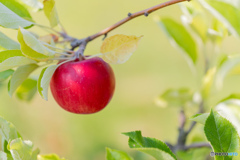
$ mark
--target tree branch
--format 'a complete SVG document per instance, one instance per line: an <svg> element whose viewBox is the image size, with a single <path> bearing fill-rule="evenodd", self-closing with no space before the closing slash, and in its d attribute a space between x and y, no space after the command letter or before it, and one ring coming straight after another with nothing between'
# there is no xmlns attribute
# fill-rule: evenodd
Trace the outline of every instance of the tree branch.
<svg viewBox="0 0 240 160"><path fill-rule="evenodd" d="M190 145L184 147L184 150L187 150L195 148L199 148L206 147L211 148L211 145L209 143L205 143L203 142L201 143L194 143Z"/></svg>
<svg viewBox="0 0 240 160"><path fill-rule="evenodd" d="M125 18L116 23L111 26L106 28L99 32L86 38L82 39L80 39L70 38L72 42L71 45L73 50L81 45L82 42L86 43L85 48L88 42L93 40L103 35L106 37L107 34L113 30L119 27L125 23L137 17L142 16L142 15L147 16L151 13L162 8L178 3L186 1L191 1L189 0L171 0L166 2L165 2L147 9L131 14L133 13L129 13L128 15L129 16ZM66 36L64 37L68 38L71 36Z"/></svg>

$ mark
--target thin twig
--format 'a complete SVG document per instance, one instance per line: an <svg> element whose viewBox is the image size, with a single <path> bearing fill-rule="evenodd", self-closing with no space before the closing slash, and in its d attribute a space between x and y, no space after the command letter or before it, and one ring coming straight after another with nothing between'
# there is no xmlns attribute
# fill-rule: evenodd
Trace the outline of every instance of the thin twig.
<svg viewBox="0 0 240 160"><path fill-rule="evenodd" d="M137 17L144 15L144 16L148 15L153 12L162 8L178 3L186 1L191 1L189 0L171 0L166 2L165 2L152 7L135 13L131 13L127 15L129 16L125 18L116 23L111 26L106 28L99 32L86 38L82 39L72 39L72 44L71 42L72 50L73 50L81 45L81 44L84 40L86 43L85 48L88 42L93 40L99 37L99 36L106 35L113 30L119 27L129 21Z"/></svg>

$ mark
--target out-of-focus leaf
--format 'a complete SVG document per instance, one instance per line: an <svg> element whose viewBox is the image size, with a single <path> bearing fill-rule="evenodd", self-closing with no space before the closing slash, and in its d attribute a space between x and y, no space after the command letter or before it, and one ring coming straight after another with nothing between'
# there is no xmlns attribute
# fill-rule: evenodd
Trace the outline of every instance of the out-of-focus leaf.
<svg viewBox="0 0 240 160"><path fill-rule="evenodd" d="M21 49L23 53L25 56L38 61L44 61L54 56L55 52L44 46L36 37L26 30L22 28L20 28L18 32L18 40L21 45Z"/></svg>
<svg viewBox="0 0 240 160"><path fill-rule="evenodd" d="M216 44L221 44L221 43L225 37L227 37L229 33L228 34L228 29L226 28L222 22L215 18L213 18L211 28L208 29L208 35L212 41Z"/></svg>
<svg viewBox="0 0 240 160"><path fill-rule="evenodd" d="M50 66L45 68L41 71L38 81L37 88L39 93L43 99L48 100L48 92L49 84L53 74L54 74L55 70L57 69L58 65L52 65Z"/></svg>
<svg viewBox="0 0 240 160"><path fill-rule="evenodd" d="M155 101L158 106L163 107L171 106L176 107L182 107L192 103L193 101L193 95L194 95L192 91L188 89L184 88L180 88L182 89L170 89L161 94Z"/></svg>
<svg viewBox="0 0 240 160"><path fill-rule="evenodd" d="M132 36L120 35L115 35L105 39L101 47L101 51L103 59L107 62L109 63L116 64L121 64L126 62L136 50L137 48L138 43L141 38L141 37Z"/></svg>
<svg viewBox="0 0 240 160"><path fill-rule="evenodd" d="M0 4L1 3L7 7L9 9L15 13L19 16L25 19L32 20L32 18L30 14L26 8L17 1L15 0L0 0Z"/></svg>
<svg viewBox="0 0 240 160"><path fill-rule="evenodd" d="M238 37L240 37L240 21L237 20L240 19L240 10L236 7L228 3L222 2L224 1L216 0L201 0L202 5L207 9L217 18L226 25L228 29L229 29L231 33Z"/></svg>
<svg viewBox="0 0 240 160"><path fill-rule="evenodd" d="M44 0L43 5L44 3L44 12L50 23L51 27L54 27L59 24L59 20L55 4L55 0Z"/></svg>
<svg viewBox="0 0 240 160"><path fill-rule="evenodd" d="M5 120L4 118L0 117L0 134L3 139L3 142L5 139L8 143L9 140L11 140L21 137L18 134L18 133L14 125L11 123Z"/></svg>
<svg viewBox="0 0 240 160"><path fill-rule="evenodd" d="M32 155L33 145L31 141L24 141L20 138L19 138L12 140L9 144L8 149L9 149L14 160L31 160L33 159Z"/></svg>
<svg viewBox="0 0 240 160"><path fill-rule="evenodd" d="M107 153L106 158L106 160L133 160L133 158L132 158L125 152L121 151L108 148L106 148Z"/></svg>
<svg viewBox="0 0 240 160"><path fill-rule="evenodd" d="M18 56L23 56L23 55L20 50L4 50L6 51L1 51L0 54L0 63L1 63L7 59L10 58Z"/></svg>
<svg viewBox="0 0 240 160"><path fill-rule="evenodd" d="M7 71L0 72L0 82L1 82L9 78L14 72L14 70L10 69L9 70L5 70Z"/></svg>
<svg viewBox="0 0 240 160"><path fill-rule="evenodd" d="M54 154L50 154L46 155L38 155L38 160L67 160L64 158L60 158L58 155Z"/></svg>
<svg viewBox="0 0 240 160"><path fill-rule="evenodd" d="M8 91L11 98L13 94L17 89L28 77L37 67L38 69L38 65L36 64L27 64L29 65L22 66L17 69L13 74L11 80L9 82L8 87Z"/></svg>
<svg viewBox="0 0 240 160"><path fill-rule="evenodd" d="M1 151L0 152L0 159L3 160L9 160L7 158L7 154L5 152Z"/></svg>
<svg viewBox="0 0 240 160"><path fill-rule="evenodd" d="M224 79L229 72L236 66L239 64L240 64L240 57L239 55L235 55L235 56L228 57L223 59L223 60L220 65L219 63L217 74L216 72L216 86L219 88L221 88L223 84Z"/></svg>
<svg viewBox="0 0 240 160"><path fill-rule="evenodd" d="M32 26L33 24L33 22L31 22L21 17L11 10L4 5L0 2L0 26L2 26L6 28L18 29L19 27L20 26L24 28L27 28Z"/></svg>
<svg viewBox="0 0 240 160"><path fill-rule="evenodd" d="M203 114L198 114L194 115L188 119L191 119L189 120L195 121L204 125L205 125L205 123L209 115L209 113L201 113Z"/></svg>
<svg viewBox="0 0 240 160"><path fill-rule="evenodd" d="M202 88L202 93L203 97L208 97L210 93L212 85L213 84L216 72L216 67L209 69L203 79Z"/></svg>
<svg viewBox="0 0 240 160"><path fill-rule="evenodd" d="M33 11L37 11L43 9L43 4L37 0L19 0L17 1L21 2L25 4L27 8L31 8Z"/></svg>
<svg viewBox="0 0 240 160"><path fill-rule="evenodd" d="M19 87L16 92L17 99L18 97L19 99L24 101L28 101L32 100L32 99L37 91L37 81L33 79L26 79Z"/></svg>
<svg viewBox="0 0 240 160"><path fill-rule="evenodd" d="M190 34L182 24L178 23L173 20L169 18L161 18L159 22L160 25L163 30L168 36L168 37L172 43L172 44L176 46L177 45L180 49L186 53L187 54L183 54L188 56L185 56L189 59L188 62L188 64L190 59L192 64L193 63L195 64L197 61L198 55L197 46L195 41Z"/></svg>
<svg viewBox="0 0 240 160"><path fill-rule="evenodd" d="M159 140L152 138L147 137L143 137L141 134L141 131L133 131L135 132L122 133L125 135L129 137L129 141L128 141L130 149L131 148L133 148L139 151L143 152L152 156L158 160L177 160L176 156L174 155L167 145Z"/></svg>
<svg viewBox="0 0 240 160"><path fill-rule="evenodd" d="M235 152L239 151L239 136L236 130L232 124L226 119L224 118L216 112L215 111L211 111L211 112L205 123L204 129L206 137L211 144L213 148L214 152ZM215 159L218 160L222 160L223 158L222 156L215 156ZM225 159L232 159L232 157L230 156L224 156L224 160Z"/></svg>
<svg viewBox="0 0 240 160"><path fill-rule="evenodd" d="M5 50L9 50L20 49L20 45L16 42L11 39L1 32L0 33L0 51Z"/></svg>

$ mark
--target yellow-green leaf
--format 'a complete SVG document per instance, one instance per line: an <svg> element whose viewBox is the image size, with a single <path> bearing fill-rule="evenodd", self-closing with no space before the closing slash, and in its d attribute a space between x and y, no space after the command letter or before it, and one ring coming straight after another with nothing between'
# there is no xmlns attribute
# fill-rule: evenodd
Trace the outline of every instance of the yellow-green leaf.
<svg viewBox="0 0 240 160"><path fill-rule="evenodd" d="M44 61L54 56L55 52L44 46L36 37L26 30L22 28L21 27L18 31L18 40L21 46L22 53L27 57L32 59L35 60L40 61Z"/></svg>
<svg viewBox="0 0 240 160"><path fill-rule="evenodd" d="M6 28L10 28L15 29L19 28L19 26L24 27L22 28L27 28L32 26L33 24L33 22L31 22L21 17L17 14L8 8L0 2L0 25Z"/></svg>
<svg viewBox="0 0 240 160"><path fill-rule="evenodd" d="M133 52L135 52L137 48L138 43L141 38L141 37L132 36L122 35L115 35L105 39L102 45L101 50L102 56L105 61L109 63L118 64L124 63L129 59Z"/></svg>
<svg viewBox="0 0 240 160"><path fill-rule="evenodd" d="M39 93L43 99L48 100L48 91L49 85L51 78L58 66L59 65L53 65L48 67L47 67L42 70L39 77L37 87Z"/></svg>
<svg viewBox="0 0 240 160"><path fill-rule="evenodd" d="M11 39L7 36L1 32L0 33L0 51L3 50L19 49L20 49L20 47L19 43L18 43Z"/></svg>
<svg viewBox="0 0 240 160"><path fill-rule="evenodd" d="M17 69L13 74L11 80L9 81L8 88L9 95L12 96L13 94L17 89L28 77L37 67L38 69L38 65L36 64L27 64L29 65L22 66Z"/></svg>
<svg viewBox="0 0 240 160"><path fill-rule="evenodd" d="M53 0L44 0L43 5L44 3L44 12L49 21L51 26L54 27L57 25L58 25L59 21L59 20L55 4L55 1Z"/></svg>

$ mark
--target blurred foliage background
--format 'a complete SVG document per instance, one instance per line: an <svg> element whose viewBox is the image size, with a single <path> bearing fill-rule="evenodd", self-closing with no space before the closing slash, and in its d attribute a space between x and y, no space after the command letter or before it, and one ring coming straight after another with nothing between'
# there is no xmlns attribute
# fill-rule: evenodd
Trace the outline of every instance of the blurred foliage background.
<svg viewBox="0 0 240 160"><path fill-rule="evenodd" d="M41 153L56 153L63 157L72 160L101 160L105 159L105 147L108 147L126 151L139 160L152 158L137 152L130 150L127 143L128 138L120 133L136 130L142 130L143 136L152 137L174 143L178 133L178 109L172 108L160 108L155 105L154 98L167 89L185 87L196 90L200 89L201 75L193 74L179 51L172 47L167 38L153 19L157 14L163 17L171 17L180 21L181 12L179 6L175 5L155 12L148 17L140 17L129 22L109 34L110 35L119 34L144 36L141 41L137 50L127 63L120 65L112 65L116 78L116 88L114 97L108 106L102 111L96 114L90 115L78 115L69 113L60 108L51 96L48 102L44 101L38 94L31 103L21 102L15 98L11 98L8 96L6 83L1 85L0 115L13 123L24 138L32 141L35 145L41 149ZM109 26L123 18L130 12L134 12L139 11L163 2L158 0L123 0L119 1L103 0L99 1L71 0L56 0L59 16L62 23L70 35L80 38L93 34ZM216 91L210 100L210 105L214 104L222 97L226 96L231 92L238 92L240 88L239 84L240 76L236 75L226 79L224 87L221 91ZM240 48L238 40L230 36L224 40L221 52L226 53L238 53ZM99 53L102 40L103 39L99 38L88 44L85 54L91 55ZM42 11L31 15L41 24L47 25L49 24ZM0 30L16 40L17 31L13 32L7 29ZM47 32L45 32L34 26L30 31L37 31L43 35ZM197 66L201 69L201 61Z"/></svg>

